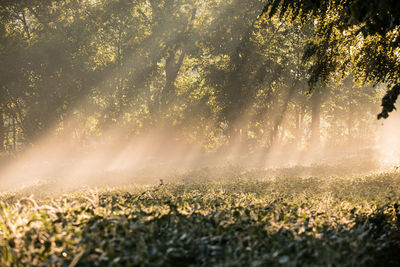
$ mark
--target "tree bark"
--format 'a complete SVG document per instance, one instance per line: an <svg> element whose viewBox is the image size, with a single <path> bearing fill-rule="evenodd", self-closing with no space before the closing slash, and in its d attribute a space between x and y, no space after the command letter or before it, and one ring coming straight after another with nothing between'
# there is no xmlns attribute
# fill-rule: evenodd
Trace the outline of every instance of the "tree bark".
<svg viewBox="0 0 400 267"><path fill-rule="evenodd" d="M174 46L169 49L165 64L166 80L165 85L161 93L160 100L161 112L168 106L171 94L175 91L175 82L177 78L187 52L186 51L188 44L184 42ZM193 27L193 23L195 19L197 8L194 8L191 13L191 15L186 22L183 28L183 37L187 33L191 31ZM177 60L177 58L179 50L180 54Z"/></svg>
<svg viewBox="0 0 400 267"><path fill-rule="evenodd" d="M283 121L290 102L292 99L296 90L295 85L296 87L295 83L293 83L284 99L282 107L280 112L274 120L272 132L270 138L270 146L274 146L275 143L279 137L279 126L281 126Z"/></svg>
<svg viewBox="0 0 400 267"><path fill-rule="evenodd" d="M169 103L170 94L174 92L175 90L175 86L174 84L178 75L180 69L183 63L184 58L186 54L187 53L183 50L182 50L178 60L176 63L175 59L175 55L176 51L171 51L168 56L166 60L165 66L166 76L166 82L163 90L161 96L161 104L162 108L165 108Z"/></svg>
<svg viewBox="0 0 400 267"><path fill-rule="evenodd" d="M297 149L301 149L302 144L303 126L304 116L305 114L304 107L302 104L298 109L298 113L296 119L296 130L295 135L296 139L295 141Z"/></svg>
<svg viewBox="0 0 400 267"><path fill-rule="evenodd" d="M1 112L0 114L0 152L4 152L5 150L4 144L5 138L5 133L6 129L4 123L5 125L4 116Z"/></svg>
<svg viewBox="0 0 400 267"><path fill-rule="evenodd" d="M348 118L347 122L348 132L348 140L349 144L351 144L353 139L352 137L353 119L353 112L354 114L352 99L353 98L352 93L353 88L349 89L347 90L349 90L348 103Z"/></svg>
<svg viewBox="0 0 400 267"><path fill-rule="evenodd" d="M16 122L14 118L13 118L12 122L13 122L12 126L13 136L12 134L13 138L13 150L16 151Z"/></svg>
<svg viewBox="0 0 400 267"><path fill-rule="evenodd" d="M320 137L320 125L321 119L320 121L321 105L321 99L322 93L320 88L319 87L314 90L314 91L311 98L312 118L311 125L311 138L310 142L312 147L319 147L321 142Z"/></svg>

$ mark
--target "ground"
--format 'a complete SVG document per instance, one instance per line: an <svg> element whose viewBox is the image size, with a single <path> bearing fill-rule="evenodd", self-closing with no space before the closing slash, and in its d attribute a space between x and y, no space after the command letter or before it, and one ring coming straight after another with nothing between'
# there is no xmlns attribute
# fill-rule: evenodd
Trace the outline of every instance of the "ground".
<svg viewBox="0 0 400 267"><path fill-rule="evenodd" d="M0 266L39 266L43 265L66 266L291 266L392 266L400 264L400 199L400 174L396 171L363 175L332 176L320 175L300 177L293 174L299 169L273 176L267 172L252 170L245 171L232 168L217 171L206 169L190 172L158 185L122 185L115 187L85 188L62 195L43 195L43 186L34 187L23 193L2 193L0 208Z"/></svg>

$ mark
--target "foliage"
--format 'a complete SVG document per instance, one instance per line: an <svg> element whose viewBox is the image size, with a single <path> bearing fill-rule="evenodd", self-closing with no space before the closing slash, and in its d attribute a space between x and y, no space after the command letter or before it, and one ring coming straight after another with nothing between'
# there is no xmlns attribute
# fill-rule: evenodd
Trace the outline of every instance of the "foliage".
<svg viewBox="0 0 400 267"><path fill-rule="evenodd" d="M251 172L238 175L236 171L212 181L198 178L207 174L200 171L184 179L157 186L132 186L112 189L88 190L51 199L19 198L13 199L3 195L0 212L0 264L5 265L52 265L68 266L104 265L115 266L136 265L147 266L197 265L238 266L292 265L395 266L399 261L399 193L400 177L398 173L390 173L367 176L338 178L300 178L293 176L283 176L272 179L254 179Z"/></svg>
<svg viewBox="0 0 400 267"><path fill-rule="evenodd" d="M276 145L302 149L310 143L311 136L324 135L315 122L329 120L325 114L330 114L331 99L339 109L347 106L344 96L348 88L337 79L331 82L339 85L345 90L335 90L338 98L330 96L321 87L321 97L308 97L307 80L312 79L306 70L315 65L302 63L303 50L307 43L315 43L317 39L323 40L326 28L323 23L334 23L327 19L316 25L309 20L298 23L280 22L277 18L267 21L256 19L264 3L260 0L242 1L235 0L223 1L142 0L138 1L114 0L91 1L87 0L71 1L1 1L0 6L0 60L5 63L0 66L0 150L21 149L28 145L37 143L39 138L53 129L56 135L77 139L81 136L97 138L113 127L125 132L126 139L147 133L151 130L174 133L173 140L200 146L205 150L222 150L227 146L237 146L247 151L267 150ZM369 109L374 103L364 102L362 94L354 93L354 110L362 105ZM374 52L361 48L353 57L361 60ZM304 52L312 56L317 48L320 54L325 51L314 45ZM338 116L336 121L328 126L332 128L345 123L343 117ZM333 51L342 53L345 43L338 42ZM386 100L389 111L392 98Z"/></svg>
<svg viewBox="0 0 400 267"><path fill-rule="evenodd" d="M400 3L394 0L357 1L353 0L333 1L321 0L317 1L305 0L292 1L288 0L272 0L267 3L263 11L267 18L277 15L282 19L296 20L307 21L311 18L315 21L316 29L314 37L308 44L304 56L305 60L313 59L315 64L310 68L311 76L309 81L312 86L319 80L326 81L331 74L338 71L353 72L360 81L377 83L385 83L390 88L382 101L382 111L377 118L388 118L388 113L392 112L399 92L398 87L400 76L398 72L399 60L398 55L399 51Z"/></svg>

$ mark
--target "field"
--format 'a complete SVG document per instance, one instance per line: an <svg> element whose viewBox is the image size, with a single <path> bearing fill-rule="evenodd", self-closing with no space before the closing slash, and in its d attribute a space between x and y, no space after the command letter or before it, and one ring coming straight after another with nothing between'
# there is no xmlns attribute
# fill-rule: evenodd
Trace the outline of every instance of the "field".
<svg viewBox="0 0 400 267"><path fill-rule="evenodd" d="M248 171L232 168L216 172L208 169L193 171L157 185L123 185L112 188L88 188L62 195L42 195L47 190L45 185L39 185L21 193L1 195L0 212L0 266L236 266L394 266L400 263L400 174L395 172L365 175L331 176L320 175L301 177L289 173L276 176L260 171Z"/></svg>

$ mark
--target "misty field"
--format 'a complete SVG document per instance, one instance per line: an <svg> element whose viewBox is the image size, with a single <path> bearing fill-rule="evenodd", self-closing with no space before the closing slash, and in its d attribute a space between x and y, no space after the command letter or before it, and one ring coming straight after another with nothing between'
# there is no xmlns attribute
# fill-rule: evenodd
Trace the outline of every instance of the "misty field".
<svg viewBox="0 0 400 267"><path fill-rule="evenodd" d="M0 265L5 266L241 266L384 266L397 265L400 260L399 250L400 240L400 174L396 172L354 176L331 176L300 177L293 175L270 177L259 171L242 171L233 168L216 173L209 169L194 171L156 185L128 185L111 188L84 188L77 192L52 197L41 195L49 190L42 185L30 188L19 194L3 193L0 206Z"/></svg>
<svg viewBox="0 0 400 267"><path fill-rule="evenodd" d="M368 266L400 266L400 112L393 112L399 107L400 83L400 1L319 0L43 0L0 0L0 266Z"/></svg>

